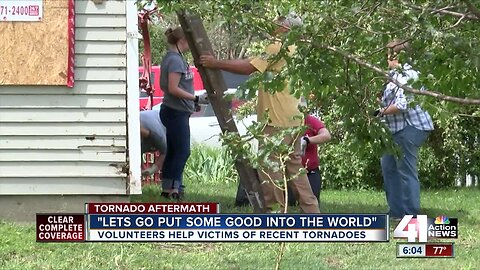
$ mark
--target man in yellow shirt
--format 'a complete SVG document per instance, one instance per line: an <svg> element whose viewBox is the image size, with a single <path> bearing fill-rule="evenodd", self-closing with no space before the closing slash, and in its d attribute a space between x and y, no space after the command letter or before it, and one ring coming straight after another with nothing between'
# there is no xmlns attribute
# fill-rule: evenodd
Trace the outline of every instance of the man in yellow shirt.
<svg viewBox="0 0 480 270"><path fill-rule="evenodd" d="M296 98L292 95L289 83L285 81L283 90L273 93L266 92L261 85L258 94L258 99L256 108L258 120L263 120L266 113L268 113L269 121L263 132L267 135L273 135L278 133L287 128L297 127L303 125L303 114L299 111L298 107L300 100ZM208 68L213 68L222 69L230 72L248 75L258 71L262 73L268 72L279 73L287 64L286 59L271 59L280 52L282 44L277 42L267 46L265 50L266 57L256 57L252 59L222 60L217 60L213 55L200 55L200 64ZM289 145L294 145L294 151L285 165L287 177L292 178L288 183L299 202L300 207L304 213L320 213L318 202L312 191L306 175L302 174L295 177L302 167L301 159L300 138L300 134L293 134L284 137L283 143ZM259 176L262 183L262 189L267 209L271 210L275 203L279 203L283 210L285 203L284 190L277 187L271 180L279 180L283 179L284 172L267 169L259 172ZM278 26L273 35L275 35L287 32L293 27L298 26L302 24L301 19L292 13L287 16L278 17L275 22ZM271 161L279 161L278 154L274 152L269 157ZM287 48L289 56L295 52L295 46L292 45ZM262 147L262 142L260 142L260 147Z"/></svg>

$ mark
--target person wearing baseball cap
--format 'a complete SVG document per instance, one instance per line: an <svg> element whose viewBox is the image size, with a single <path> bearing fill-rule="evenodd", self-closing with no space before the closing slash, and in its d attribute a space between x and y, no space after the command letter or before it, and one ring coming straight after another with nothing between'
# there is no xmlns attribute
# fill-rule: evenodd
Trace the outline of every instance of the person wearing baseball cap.
<svg viewBox="0 0 480 270"><path fill-rule="evenodd" d="M303 115L298 108L299 99L294 96L288 79L280 89L269 89L263 84L259 85L257 104L256 109L258 121L263 121L267 116L268 122L263 131L266 137L281 133L285 129L298 127L303 125ZM287 67L287 61L283 58L279 59L275 57L282 48L282 42L275 42L265 47L265 53L260 56L249 59L219 60L210 54L200 55L200 64L207 68L223 69L230 72L249 75L255 72L260 72L272 77ZM302 166L300 139L302 134L291 134L283 138L283 144L294 146L294 152L290 154L289 160L285 161L286 173L289 179L288 184L298 200L301 210L305 213L320 213L318 201L313 193L306 175L298 173ZM271 211L276 204L280 205L283 212L285 204L285 190L280 188L272 181L284 179L285 172L266 167L258 171L267 210ZM276 35L287 32L294 28L302 25L302 19L294 13L290 13L285 16L278 16L274 21L276 28L272 34ZM269 157L270 161L279 163L279 153L273 151ZM291 45L286 48L288 57L295 53L295 46ZM258 147L265 145L261 140ZM271 90L277 90L273 94Z"/></svg>

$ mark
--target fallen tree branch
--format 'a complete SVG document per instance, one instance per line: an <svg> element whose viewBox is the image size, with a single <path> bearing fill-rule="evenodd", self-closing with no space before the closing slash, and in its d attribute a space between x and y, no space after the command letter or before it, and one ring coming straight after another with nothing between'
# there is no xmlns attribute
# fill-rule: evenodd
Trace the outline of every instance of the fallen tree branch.
<svg viewBox="0 0 480 270"><path fill-rule="evenodd" d="M460 113L461 114L457 114L462 117L476 118L480 118L480 116L474 115L472 115Z"/></svg>
<svg viewBox="0 0 480 270"><path fill-rule="evenodd" d="M442 8L441 8L431 12L433 14L435 14L439 12L444 10L448 10L456 7L454 6L447 6Z"/></svg>
<svg viewBox="0 0 480 270"><path fill-rule="evenodd" d="M354 55L334 47L330 46L324 46L323 48L331 51L343 56L343 57L354 61L363 66L367 67L371 69L396 85L401 88L408 92L419 95L429 96L434 97L438 99L467 105L480 105L480 99L461 98L445 95L437 92L426 90L422 90L416 89L406 85L404 85L389 76L388 73L381 68L377 66L367 62Z"/></svg>
<svg viewBox="0 0 480 270"><path fill-rule="evenodd" d="M458 26L465 17L464 15L463 17L462 17L453 25L449 27L444 29L445 30L450 30Z"/></svg>

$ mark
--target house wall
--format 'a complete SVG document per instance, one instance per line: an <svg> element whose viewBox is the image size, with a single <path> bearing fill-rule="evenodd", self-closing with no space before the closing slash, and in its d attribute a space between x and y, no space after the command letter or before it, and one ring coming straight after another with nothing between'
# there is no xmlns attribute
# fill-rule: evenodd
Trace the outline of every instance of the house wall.
<svg viewBox="0 0 480 270"><path fill-rule="evenodd" d="M132 172L128 165L128 145L134 146L137 156L134 162L140 169L140 154L138 150L138 136L127 139L128 127L127 120L136 119L130 126L131 130L138 129L138 99L138 59L136 55L127 60L127 50L138 54L138 39L134 37L127 37L127 32L136 28L136 8L132 1L104 1L97 5L93 1L77 0L75 4L75 88L52 86L0 86L0 201L21 201L21 196L34 197L32 205L42 196L56 196L58 200L63 201L76 195L75 201L81 200L80 195L94 197L99 195L118 196L130 194L133 181L131 176ZM133 94L135 109L127 107L127 81L131 82L137 77L136 87L131 83L130 91L137 91ZM135 66L135 75L127 75L127 63ZM134 8L130 16L127 20L127 7ZM134 193L139 193L140 188L137 182ZM127 22L133 20L133 25L127 27Z"/></svg>

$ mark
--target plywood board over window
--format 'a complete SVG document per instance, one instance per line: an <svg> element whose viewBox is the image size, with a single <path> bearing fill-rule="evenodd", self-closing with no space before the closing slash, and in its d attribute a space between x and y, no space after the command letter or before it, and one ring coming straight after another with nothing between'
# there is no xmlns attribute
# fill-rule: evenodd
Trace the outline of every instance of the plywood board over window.
<svg viewBox="0 0 480 270"><path fill-rule="evenodd" d="M74 35L74 0L43 0L43 17L40 21L34 22L16 22L0 21L0 85L65 85L73 88Z"/></svg>

